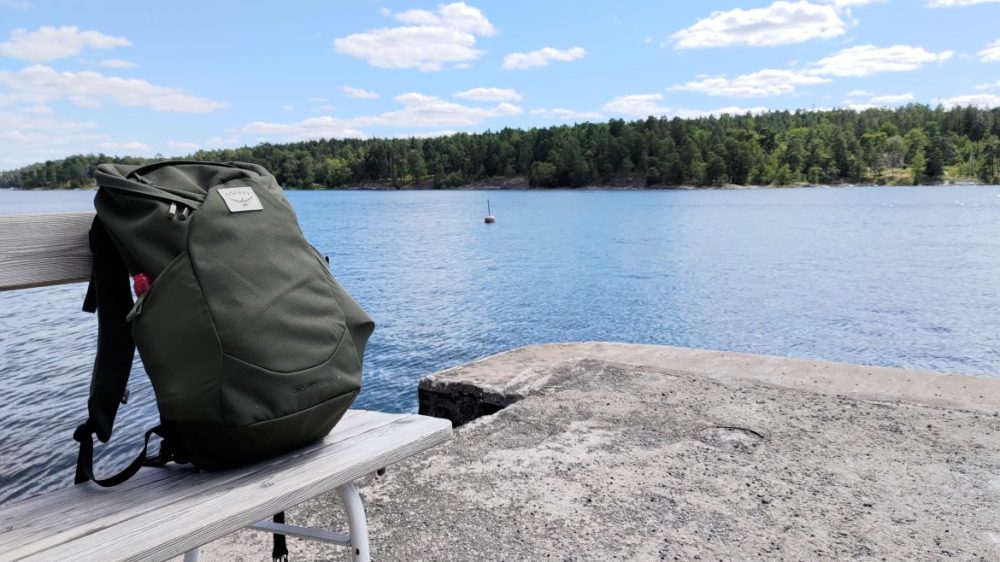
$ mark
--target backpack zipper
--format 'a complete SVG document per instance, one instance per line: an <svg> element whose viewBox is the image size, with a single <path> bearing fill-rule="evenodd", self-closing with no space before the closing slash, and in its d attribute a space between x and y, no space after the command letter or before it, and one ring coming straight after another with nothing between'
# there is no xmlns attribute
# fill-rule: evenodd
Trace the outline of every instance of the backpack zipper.
<svg viewBox="0 0 1000 562"><path fill-rule="evenodd" d="M157 193L152 193L104 183L98 185L102 189L106 189L139 197L143 197L167 202L171 202L190 209L196 208L201 203L194 197L185 197L166 191L159 187L150 185L149 188L157 189Z"/></svg>
<svg viewBox="0 0 1000 562"><path fill-rule="evenodd" d="M152 280L148 274L144 273L138 273L133 277L134 289L137 296L137 300L127 315L126 320L130 322L141 313L143 303L151 288Z"/></svg>

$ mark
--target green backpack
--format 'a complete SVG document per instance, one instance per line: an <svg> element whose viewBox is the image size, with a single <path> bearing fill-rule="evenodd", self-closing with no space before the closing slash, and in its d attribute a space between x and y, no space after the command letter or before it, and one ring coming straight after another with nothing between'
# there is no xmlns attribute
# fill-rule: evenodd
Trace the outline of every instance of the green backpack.
<svg viewBox="0 0 1000 562"><path fill-rule="evenodd" d="M89 236L95 263L84 309L98 314L99 340L88 405L88 420L73 433L80 445L76 481L112 486L125 481L145 465L188 461L201 470L225 469L272 457L323 438L341 418L360 390L362 357L374 323L330 274L327 260L304 239L293 210L274 177L259 165L235 162L164 161L142 166L103 164L97 168L96 217ZM127 383L136 346L152 384L160 415L160 425L146 433L143 451L124 472L99 480L93 474L93 434L102 442L109 441L118 407L128 399ZM158 458L146 458L149 439L154 432L163 438ZM128 282L131 274L137 298L134 303Z"/></svg>

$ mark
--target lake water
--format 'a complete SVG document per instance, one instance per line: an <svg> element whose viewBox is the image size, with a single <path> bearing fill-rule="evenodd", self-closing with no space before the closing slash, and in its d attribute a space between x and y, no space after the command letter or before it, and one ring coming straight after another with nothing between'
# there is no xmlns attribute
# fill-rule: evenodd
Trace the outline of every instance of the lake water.
<svg viewBox="0 0 1000 562"><path fill-rule="evenodd" d="M425 374L527 343L590 340L655 343L997 376L1000 364L1000 187L773 189L735 191L543 191L288 192L307 237L330 258L334 274L378 323L366 355L364 385L356 407L398 412L416 410L416 381ZM81 284L0 294L0 503L72 483L76 450L70 434L84 416L96 330L93 316L79 311L86 287ZM113 469L135 453L142 430L156 422L156 412L149 384L137 360L130 403L122 408L112 445L103 449L100 466ZM0 192L0 214L90 210L93 192ZM483 225L487 197L491 200L498 223Z"/></svg>

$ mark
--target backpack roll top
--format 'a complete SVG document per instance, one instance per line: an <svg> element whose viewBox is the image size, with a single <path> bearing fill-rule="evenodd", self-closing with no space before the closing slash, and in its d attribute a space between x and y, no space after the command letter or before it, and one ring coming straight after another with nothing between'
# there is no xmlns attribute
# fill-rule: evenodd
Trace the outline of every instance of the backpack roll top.
<svg viewBox="0 0 1000 562"><path fill-rule="evenodd" d="M332 429L361 389L362 354L375 324L332 276L324 258L305 240L293 210L273 176L253 164L173 161L142 167L101 165L97 176L100 189L94 205L133 277L142 274L150 279L148 290L139 296L129 315L132 335L155 392L163 433L173 449L201 469L212 470L236 466L285 452L322 438Z"/></svg>

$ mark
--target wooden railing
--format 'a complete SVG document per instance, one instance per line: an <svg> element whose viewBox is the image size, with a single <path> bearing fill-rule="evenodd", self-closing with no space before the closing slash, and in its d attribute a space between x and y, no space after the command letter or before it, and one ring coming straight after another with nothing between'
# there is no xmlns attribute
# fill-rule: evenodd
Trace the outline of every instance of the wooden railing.
<svg viewBox="0 0 1000 562"><path fill-rule="evenodd" d="M14 215L0 216L0 291L86 281L90 278L92 260L89 245L88 232L95 213L64 213L41 215Z"/></svg>

